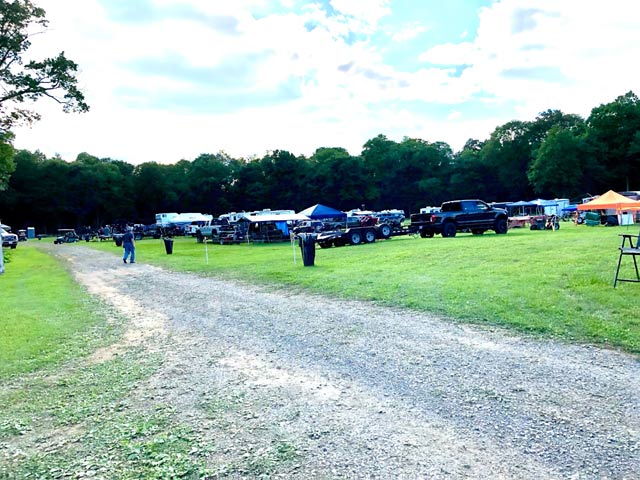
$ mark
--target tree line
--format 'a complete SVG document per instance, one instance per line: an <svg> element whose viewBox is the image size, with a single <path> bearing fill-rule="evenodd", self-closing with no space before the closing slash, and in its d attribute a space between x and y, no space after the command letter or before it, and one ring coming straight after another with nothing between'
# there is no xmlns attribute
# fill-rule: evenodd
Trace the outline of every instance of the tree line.
<svg viewBox="0 0 640 480"><path fill-rule="evenodd" d="M44 232L62 227L91 226L123 222L152 223L156 212L191 211L216 214L267 208L300 210L318 202L344 210L363 206L376 210L398 208L407 213L454 198L481 198L487 201L527 200L535 196L573 198L609 190L640 190L640 101L632 91L592 110L588 118L549 109L530 121L512 121L496 128L487 140L470 139L459 152L453 152L449 144L410 138L397 142L380 135L367 141L359 155L352 155L341 147L320 147L309 158L281 150L270 151L261 158L235 159L222 152L202 155L170 165L148 162L135 166L119 160L82 153L70 163L59 157L47 158L39 151L14 151L12 128L39 120L39 114L22 106L41 99L57 102L65 112L87 112L89 107L75 77L79 66L62 53L52 58L24 60L32 35L41 34L48 26L44 11L29 0L0 0L0 220L17 228L33 226Z"/></svg>
<svg viewBox="0 0 640 480"><path fill-rule="evenodd" d="M276 150L254 159L233 158L223 152L205 154L169 165L151 162L134 165L119 160L82 153L73 161L45 157L42 153L19 150L11 156L14 168L0 197L2 221L18 227L34 226L41 231L51 231L61 227L98 226L115 222L153 223L157 212L202 212L216 215L232 211L248 211L266 208L301 210L315 203L322 203L343 210L364 206L376 210L399 208L407 213L454 198L479 198L489 201L529 200L535 197L572 199L613 190L640 190L640 101L632 91L593 109L588 119L556 110L547 110L530 121L512 121L496 128L486 141L470 139L458 153L446 143L407 138L397 142L380 135L367 141L359 155L352 155L342 147L320 147L310 157L298 156L283 150Z"/></svg>

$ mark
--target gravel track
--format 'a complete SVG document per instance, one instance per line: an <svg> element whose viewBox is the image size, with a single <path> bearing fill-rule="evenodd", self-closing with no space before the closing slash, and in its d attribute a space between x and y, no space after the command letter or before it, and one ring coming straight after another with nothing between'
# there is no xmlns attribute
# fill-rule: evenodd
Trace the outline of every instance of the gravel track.
<svg viewBox="0 0 640 480"><path fill-rule="evenodd" d="M299 291L259 287L185 273L175 273L143 264L124 265L117 256L84 248L42 246L68 262L77 279L93 294L112 304L131 320L123 342L93 355L98 362L136 344L165 354L164 368L139 391L141 401L169 402L191 423L216 440L218 447L210 462L226 462L284 441L294 446L300 458L277 475L290 478L640 478L640 363L637 357L590 346L570 346L554 342L525 338L498 330L456 324L421 312L377 306L366 302L336 300ZM203 415L203 405L224 405L217 424Z"/></svg>

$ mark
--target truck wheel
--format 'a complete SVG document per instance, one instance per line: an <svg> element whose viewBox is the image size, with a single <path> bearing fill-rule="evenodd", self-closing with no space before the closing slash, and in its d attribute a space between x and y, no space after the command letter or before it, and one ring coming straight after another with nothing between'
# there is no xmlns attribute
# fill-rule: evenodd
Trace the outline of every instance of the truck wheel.
<svg viewBox="0 0 640 480"><path fill-rule="evenodd" d="M456 233L456 226L453 222L449 221L450 222L447 222L443 225L442 236L447 238L451 237L455 237Z"/></svg>
<svg viewBox="0 0 640 480"><path fill-rule="evenodd" d="M333 245L332 244L331 242L326 242L322 241L324 242L318 242L318 244L320 247L321 248L329 248Z"/></svg>
<svg viewBox="0 0 640 480"><path fill-rule="evenodd" d="M506 234L508 229L508 225L507 220L503 218L500 218L496 220L495 227L494 231L495 230L496 234Z"/></svg>
<svg viewBox="0 0 640 480"><path fill-rule="evenodd" d="M367 243L371 243L375 242L376 238L375 232L372 230L366 230L364 233L364 242Z"/></svg>
<svg viewBox="0 0 640 480"><path fill-rule="evenodd" d="M200 231L198 231L196 235L197 243L203 243L204 239L204 238Z"/></svg>
<svg viewBox="0 0 640 480"><path fill-rule="evenodd" d="M360 232L355 231L350 233L349 237L349 241L352 245L356 245L360 244L362 240L362 236Z"/></svg>
<svg viewBox="0 0 640 480"><path fill-rule="evenodd" d="M391 231L391 227L387 224L382 224L384 225L379 226L379 231L381 235L384 239L388 239L391 235L392 229Z"/></svg>

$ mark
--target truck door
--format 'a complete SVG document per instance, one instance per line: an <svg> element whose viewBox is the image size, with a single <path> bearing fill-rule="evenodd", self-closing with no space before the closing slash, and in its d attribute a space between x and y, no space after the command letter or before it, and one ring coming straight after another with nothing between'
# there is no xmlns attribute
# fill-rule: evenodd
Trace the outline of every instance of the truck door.
<svg viewBox="0 0 640 480"><path fill-rule="evenodd" d="M480 228L488 222L488 218L491 214L488 205L483 202L477 201L472 202L465 202L466 216L467 222L471 229Z"/></svg>

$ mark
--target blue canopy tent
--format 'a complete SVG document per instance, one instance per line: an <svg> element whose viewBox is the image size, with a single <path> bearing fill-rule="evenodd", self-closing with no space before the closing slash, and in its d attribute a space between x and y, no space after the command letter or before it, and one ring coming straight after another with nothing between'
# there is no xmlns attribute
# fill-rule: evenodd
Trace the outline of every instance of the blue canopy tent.
<svg viewBox="0 0 640 480"><path fill-rule="evenodd" d="M346 218L347 214L343 212L330 207L319 204L316 204L298 213L304 215L312 219L316 220L334 218Z"/></svg>

